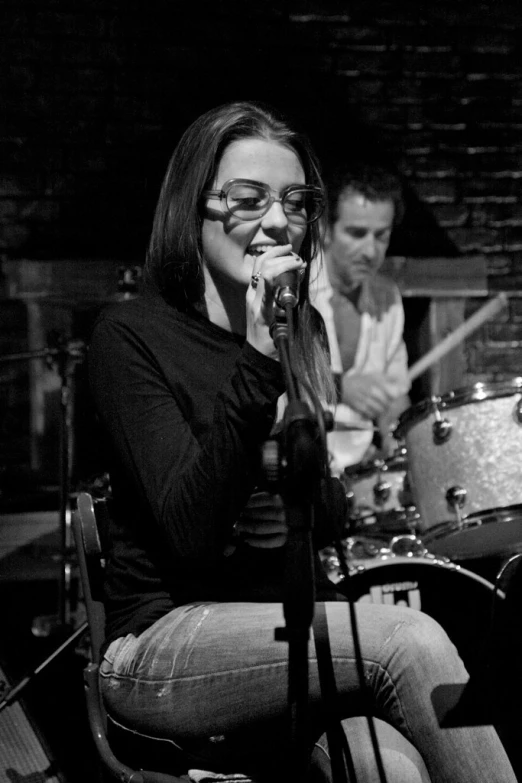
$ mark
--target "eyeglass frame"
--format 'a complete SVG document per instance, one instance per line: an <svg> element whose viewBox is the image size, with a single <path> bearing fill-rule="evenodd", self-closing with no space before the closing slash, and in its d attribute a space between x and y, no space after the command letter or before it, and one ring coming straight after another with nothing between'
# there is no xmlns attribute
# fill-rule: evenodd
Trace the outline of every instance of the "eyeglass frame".
<svg viewBox="0 0 522 783"><path fill-rule="evenodd" d="M265 183L258 181L245 178L232 178L224 183L220 190L204 190L201 195L205 198L219 198L227 213L243 222L250 222L264 217L269 211L275 202L281 203L285 216L292 222L289 216L284 209L284 200L288 194L294 191L300 191L304 190L311 193L315 193L321 196L322 200L321 208L316 216L311 220L305 220L306 225L310 225L318 220L323 213L326 205L326 196L324 190L318 186L303 184L294 184L287 187L280 191L280 198L276 198L273 194L273 190ZM262 188L269 193L269 199L267 203L266 210L260 215L250 218L242 218L230 210L227 203L227 197L230 190L234 184L247 184Z"/></svg>

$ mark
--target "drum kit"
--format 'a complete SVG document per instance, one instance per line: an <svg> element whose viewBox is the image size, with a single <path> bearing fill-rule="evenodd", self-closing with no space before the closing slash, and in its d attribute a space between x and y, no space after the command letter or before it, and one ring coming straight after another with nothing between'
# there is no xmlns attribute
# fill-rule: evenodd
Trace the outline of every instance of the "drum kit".
<svg viewBox="0 0 522 783"><path fill-rule="evenodd" d="M338 588L358 601L409 606L427 612L442 624L465 659L484 638L494 600L504 596L496 580L510 559L522 552L522 484L519 465L522 452L522 377L503 382L479 383L416 403L401 415L394 434L398 444L395 454L385 459L375 459L345 468L339 476L346 491L348 510L341 552L330 546L320 552L324 570Z"/></svg>

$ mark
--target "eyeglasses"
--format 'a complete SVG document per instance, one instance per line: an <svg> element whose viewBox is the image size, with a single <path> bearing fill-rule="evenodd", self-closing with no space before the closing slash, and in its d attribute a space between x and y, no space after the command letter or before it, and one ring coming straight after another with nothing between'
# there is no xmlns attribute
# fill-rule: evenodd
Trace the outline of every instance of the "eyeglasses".
<svg viewBox="0 0 522 783"><path fill-rule="evenodd" d="M280 202L284 212L290 222L299 225L303 225L315 222L322 214L325 204L325 197L321 188L309 185L292 185L284 189L277 198L267 184L247 179L231 179L224 184L221 190L206 190L201 194L206 198L219 198L223 207L232 215L244 221L251 221L263 217L270 209L274 202Z"/></svg>

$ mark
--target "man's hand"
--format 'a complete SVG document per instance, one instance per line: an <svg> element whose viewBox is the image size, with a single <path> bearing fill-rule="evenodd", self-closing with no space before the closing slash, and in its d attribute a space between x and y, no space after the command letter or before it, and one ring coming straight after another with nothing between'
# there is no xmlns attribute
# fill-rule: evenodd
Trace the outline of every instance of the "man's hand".
<svg viewBox="0 0 522 783"><path fill-rule="evenodd" d="M369 419L375 420L386 412L395 398L395 385L382 373L376 373L344 375L342 379L341 390L342 394L341 401Z"/></svg>
<svg viewBox="0 0 522 783"><path fill-rule="evenodd" d="M287 529L284 505L281 497L267 492L255 492L251 496L235 527L235 531L242 541L250 546L257 548L276 548L284 545L287 537Z"/></svg>

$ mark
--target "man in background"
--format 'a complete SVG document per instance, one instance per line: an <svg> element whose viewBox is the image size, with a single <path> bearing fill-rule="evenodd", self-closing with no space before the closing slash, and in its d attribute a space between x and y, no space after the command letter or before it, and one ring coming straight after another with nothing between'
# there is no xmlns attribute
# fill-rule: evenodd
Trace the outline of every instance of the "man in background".
<svg viewBox="0 0 522 783"><path fill-rule="evenodd" d="M332 365L338 388L338 405L335 411L335 430L328 438L334 462L333 468L339 470L362 461L370 455L389 456L395 445L391 434L399 415L410 405L407 353L403 337L404 313L401 296L395 283L380 273L389 244L393 227L402 217L404 210L400 180L394 173L377 166L362 164L337 175L328 185L329 209L322 265L318 274L315 304L325 320L331 349Z"/></svg>

